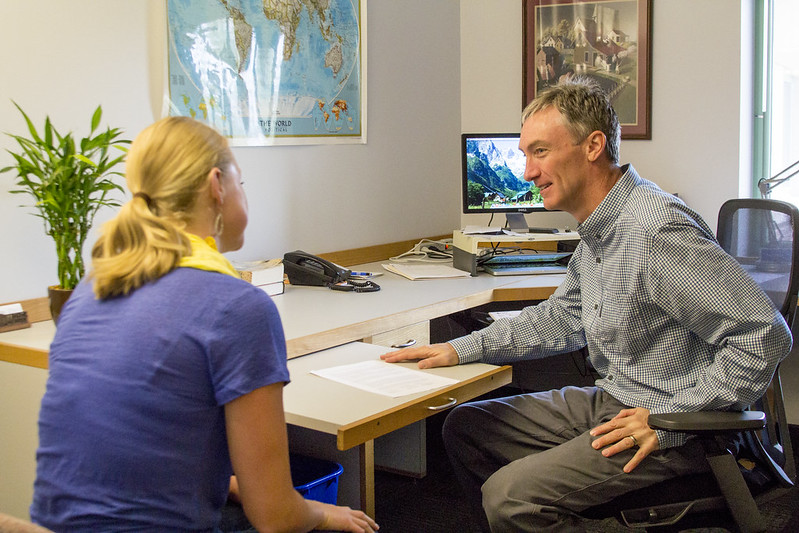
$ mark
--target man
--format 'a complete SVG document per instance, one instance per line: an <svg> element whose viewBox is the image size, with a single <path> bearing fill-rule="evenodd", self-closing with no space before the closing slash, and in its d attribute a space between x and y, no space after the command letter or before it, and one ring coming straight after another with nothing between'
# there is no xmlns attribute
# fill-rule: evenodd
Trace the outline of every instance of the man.
<svg viewBox="0 0 799 533"><path fill-rule="evenodd" d="M570 263L564 282L546 302L524 309L518 318L501 320L484 329L446 343L397 351L383 356L389 362L418 359L420 369L479 361L498 363L565 353L587 346L591 362L600 376L594 387L564 389L464 404L449 414L443 430L446 449L471 504L482 507L493 532L556 531L581 528L574 514L633 490L707 467L697 443L684 435L652 430L647 423L649 413L741 409L763 394L778 362L789 353L792 340L785 322L753 280L718 245L706 223L680 200L640 177L631 165L619 166L620 129L617 117L602 89L585 80L565 81L542 94L523 111L520 147L526 157L525 179L539 187L546 208L567 211L577 219L581 240Z"/></svg>

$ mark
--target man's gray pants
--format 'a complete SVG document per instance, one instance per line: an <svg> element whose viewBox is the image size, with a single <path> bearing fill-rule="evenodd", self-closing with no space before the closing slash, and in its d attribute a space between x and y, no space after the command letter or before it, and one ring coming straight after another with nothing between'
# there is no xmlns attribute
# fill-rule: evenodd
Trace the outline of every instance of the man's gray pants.
<svg viewBox="0 0 799 533"><path fill-rule="evenodd" d="M590 446L594 438L588 432L628 408L597 387L568 387L563 389L463 404L453 410L446 419L443 430L445 447L470 506L483 509L492 533L532 531L584 531L575 513L611 500L623 494L677 476L709 470L700 445L691 439L685 446L652 452L629 474L622 469L638 449L633 448L607 458Z"/></svg>

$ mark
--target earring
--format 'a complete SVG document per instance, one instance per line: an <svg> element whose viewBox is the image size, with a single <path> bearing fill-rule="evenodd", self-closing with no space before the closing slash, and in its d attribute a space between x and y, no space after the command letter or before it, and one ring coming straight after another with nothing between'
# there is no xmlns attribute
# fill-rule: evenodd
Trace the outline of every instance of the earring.
<svg viewBox="0 0 799 533"><path fill-rule="evenodd" d="M223 219L221 212L216 215L214 222L214 236L218 236L222 234L224 228L224 224Z"/></svg>

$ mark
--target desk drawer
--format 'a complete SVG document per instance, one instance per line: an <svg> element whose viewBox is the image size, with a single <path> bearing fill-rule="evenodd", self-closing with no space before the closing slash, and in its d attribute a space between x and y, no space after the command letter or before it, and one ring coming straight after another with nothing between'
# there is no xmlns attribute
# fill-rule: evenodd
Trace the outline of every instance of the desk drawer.
<svg viewBox="0 0 799 533"><path fill-rule="evenodd" d="M430 343L430 321L424 321L369 337L362 340L366 343L395 348L407 347L412 341L414 346L420 346Z"/></svg>

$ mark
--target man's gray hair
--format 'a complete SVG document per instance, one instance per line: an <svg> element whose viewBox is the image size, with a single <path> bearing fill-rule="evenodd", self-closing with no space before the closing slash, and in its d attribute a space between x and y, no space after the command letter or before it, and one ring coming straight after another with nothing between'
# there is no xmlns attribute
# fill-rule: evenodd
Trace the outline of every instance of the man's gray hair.
<svg viewBox="0 0 799 533"><path fill-rule="evenodd" d="M617 115L606 94L596 82L587 77L576 77L562 81L539 94L522 112L522 124L535 113L550 107L555 107L560 113L575 143L580 143L596 130L602 132L606 138L605 153L613 164L619 164L620 127Z"/></svg>

